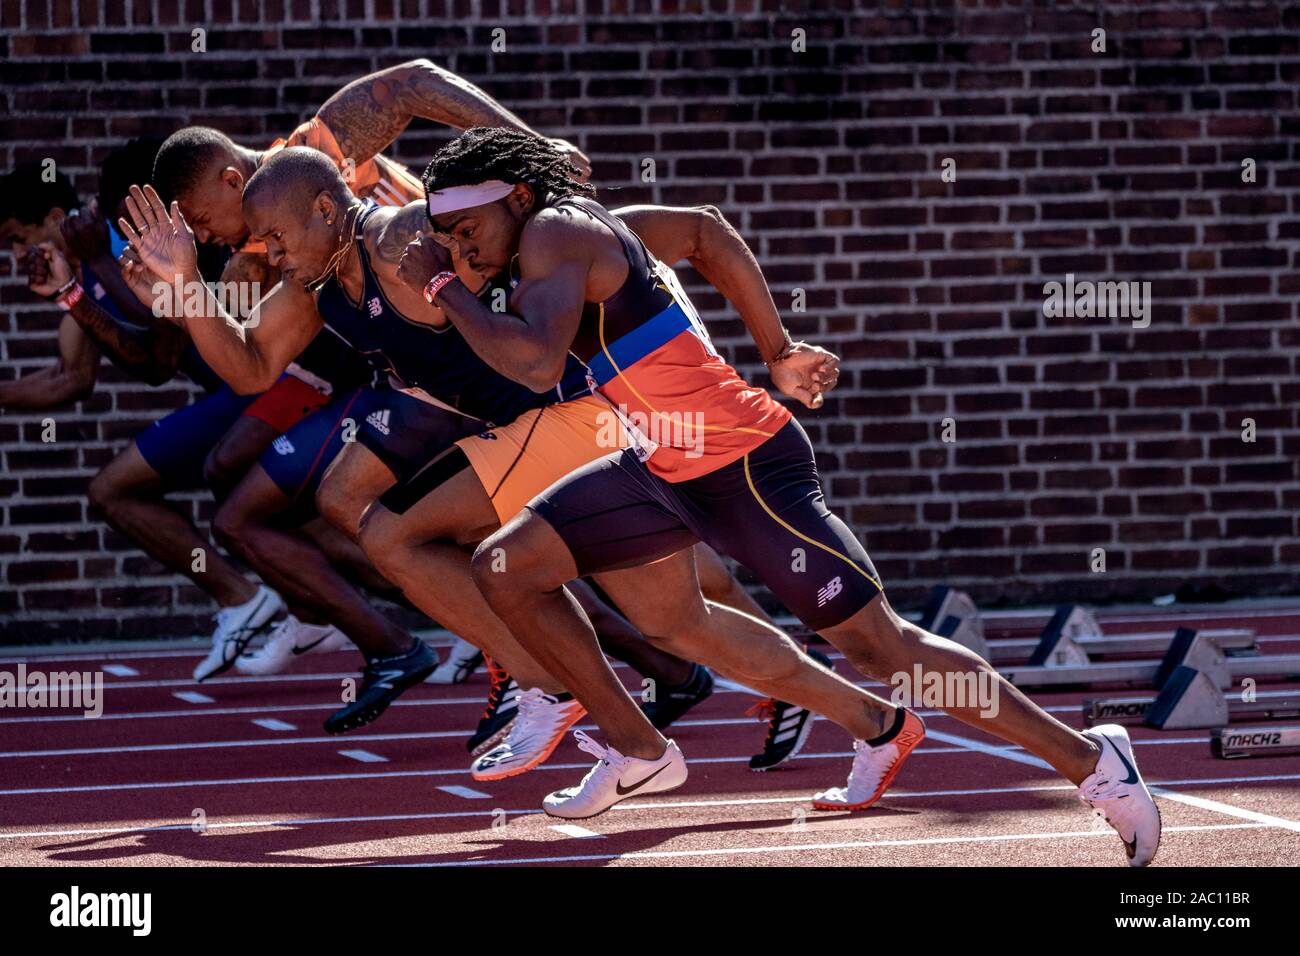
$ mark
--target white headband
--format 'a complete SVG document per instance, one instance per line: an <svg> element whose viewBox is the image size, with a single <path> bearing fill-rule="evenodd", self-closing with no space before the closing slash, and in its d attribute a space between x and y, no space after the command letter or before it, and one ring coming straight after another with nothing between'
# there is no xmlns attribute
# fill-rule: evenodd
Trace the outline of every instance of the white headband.
<svg viewBox="0 0 1300 956"><path fill-rule="evenodd" d="M429 193L426 198L428 215L431 217L435 215L458 211L497 200L507 195L514 189L514 185L500 180L491 180L480 183L455 186Z"/></svg>

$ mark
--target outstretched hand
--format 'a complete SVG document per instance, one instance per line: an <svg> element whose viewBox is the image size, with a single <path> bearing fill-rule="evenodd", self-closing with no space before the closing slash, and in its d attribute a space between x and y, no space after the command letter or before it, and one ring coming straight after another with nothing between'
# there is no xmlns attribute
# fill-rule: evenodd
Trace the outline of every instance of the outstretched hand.
<svg viewBox="0 0 1300 956"><path fill-rule="evenodd" d="M126 201L132 222L121 217L119 224L123 234L137 254L141 265L169 284L197 273L197 250L193 233L176 203L171 203L170 212L151 185L142 188L132 185Z"/></svg>
<svg viewBox="0 0 1300 956"><path fill-rule="evenodd" d="M796 342L787 357L772 366L770 372L773 383L782 394L797 399L806 407L813 409L820 408L824 400L824 396L837 385L839 373L839 358L834 354L817 346Z"/></svg>

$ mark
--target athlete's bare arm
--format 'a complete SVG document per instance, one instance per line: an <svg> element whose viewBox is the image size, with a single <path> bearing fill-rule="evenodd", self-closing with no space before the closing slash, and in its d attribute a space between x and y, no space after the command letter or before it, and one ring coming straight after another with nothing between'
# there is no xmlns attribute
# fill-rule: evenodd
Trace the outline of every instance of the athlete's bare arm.
<svg viewBox="0 0 1300 956"><path fill-rule="evenodd" d="M160 385L174 377L181 353L189 344L188 336L173 325L146 312L147 326L141 331L129 331L120 327L111 315L86 293L71 308L69 315L85 334L113 364L130 376L151 385ZM67 257L52 243L41 243L41 257L29 257L29 286L38 294L48 297L72 279L74 274ZM119 276L118 285L133 303L135 299ZM97 273L103 283L109 280Z"/></svg>
<svg viewBox="0 0 1300 956"><path fill-rule="evenodd" d="M563 376L568 351L577 332L585 302L604 299L618 287L608 276L595 277L602 289L592 291L593 270L609 266L610 242L621 260L622 250L615 238L592 227L595 221L543 209L524 226L518 253L520 281L512 293L509 312L494 312L461 282L451 282L438 296L436 301L479 357L501 374L540 393L555 386ZM424 238L418 245L436 263L435 270L450 268L450 252L438 244Z"/></svg>
<svg viewBox="0 0 1300 956"><path fill-rule="evenodd" d="M230 314L203 284L197 266L197 250L192 232L175 202L169 211L152 187L132 187L127 203L134 223L121 222L122 230L141 261L125 268L149 270L163 282L173 284L179 279L184 289L200 291L202 307L194 310L173 305L169 315L192 339L204 359L229 386L240 394L255 394L269 388L323 327L312 296L297 284L280 282L257 303L246 325ZM252 281L250 271L258 267L253 261L239 265L232 261L236 271L228 273L231 281Z"/></svg>
<svg viewBox="0 0 1300 956"><path fill-rule="evenodd" d="M336 93L323 105L318 114L334 136L344 156L359 164L373 157L394 141L415 117L425 118L462 130L474 127L506 127L534 133L525 122L475 85L426 59L418 59L379 71L351 82ZM555 140L557 147L567 147L574 163L588 176L590 167L586 157L564 141Z"/></svg>
<svg viewBox="0 0 1300 956"><path fill-rule="evenodd" d="M771 368L774 383L784 393L814 408L822 405L822 396L836 386L840 361L832 352L804 343L792 344L760 267L750 248L717 208L710 205L688 208L640 205L613 210L640 237L654 257L669 265L685 259L734 306L759 349L760 356L768 365L789 345L788 358Z"/></svg>
<svg viewBox="0 0 1300 956"><path fill-rule="evenodd" d="M90 396L96 383L99 352L70 316L66 314L60 323L58 337L58 358L54 364L11 382L0 383L0 408L19 410L37 410L54 408L74 403Z"/></svg>

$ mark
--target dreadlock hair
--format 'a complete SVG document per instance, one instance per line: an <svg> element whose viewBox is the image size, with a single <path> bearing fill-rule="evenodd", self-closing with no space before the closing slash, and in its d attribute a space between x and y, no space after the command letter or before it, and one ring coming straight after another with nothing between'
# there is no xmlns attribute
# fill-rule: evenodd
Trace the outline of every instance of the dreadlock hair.
<svg viewBox="0 0 1300 956"><path fill-rule="evenodd" d="M454 186L469 185L496 179L508 183L525 183L532 188L539 209L571 195L595 196L597 190L589 184L576 182L572 177L574 168L549 140L535 134L502 127L494 128L477 127L467 130L436 153L424 171L422 179L426 194Z"/></svg>
<svg viewBox="0 0 1300 956"><path fill-rule="evenodd" d="M128 194L130 185L142 184L151 180L154 162L163 141L159 136L143 136L130 139L126 144L110 152L101 165L98 201L100 213L112 222L117 208Z"/></svg>
<svg viewBox="0 0 1300 956"><path fill-rule="evenodd" d="M228 136L215 129L199 126L181 128L167 138L159 149L153 167L151 182L163 200L169 202L187 193L197 184L213 162L219 158L236 154L237 146Z"/></svg>
<svg viewBox="0 0 1300 956"><path fill-rule="evenodd" d="M52 179L48 176L45 164L32 161L19 165L0 179L0 222L11 218L26 225L40 225L55 207L68 213L78 208L80 199L67 176L56 170Z"/></svg>

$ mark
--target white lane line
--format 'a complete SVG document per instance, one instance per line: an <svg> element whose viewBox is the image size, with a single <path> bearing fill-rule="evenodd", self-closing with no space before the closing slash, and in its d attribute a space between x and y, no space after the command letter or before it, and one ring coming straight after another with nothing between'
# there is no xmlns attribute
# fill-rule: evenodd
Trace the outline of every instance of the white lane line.
<svg viewBox="0 0 1300 956"><path fill-rule="evenodd" d="M288 775L284 776L89 785L43 788L23 788L0 790L0 797L46 794L119 791L261 784L267 784L408 777L432 777L462 775L466 773L465 768L345 774ZM1161 782L1168 786L1231 783L1255 783L1300 780L1300 774L1268 775ZM590 770L590 762L565 764L549 762L534 769L533 773L566 770ZM748 756L731 757L694 758L692 764L748 763ZM847 758L853 755L849 752L800 754L794 760L814 760Z"/></svg>
<svg viewBox="0 0 1300 956"><path fill-rule="evenodd" d="M387 758L362 749L345 749L337 751L341 755L365 763L371 763L388 762Z"/></svg>
<svg viewBox="0 0 1300 956"><path fill-rule="evenodd" d="M337 735L282 739L265 739L201 741L167 744L150 744L23 751L0 751L0 759L113 755L200 750L214 750L243 748L332 744L338 741ZM469 730L348 735L350 741L386 741L463 739L472 734ZM1209 736L1198 736L1134 741L1135 746L1206 745ZM752 722L746 719L681 721L674 723L674 728L746 725ZM971 747L962 744L946 747L924 746L915 753L927 755L968 753L976 742L970 741ZM295 726L275 719L259 719L251 722L273 730L295 730ZM939 740L950 736L930 728L927 732L929 737ZM818 755L822 757L852 756L851 752L829 752ZM577 724L574 729L599 731L593 724ZM965 738L952 737L954 743ZM691 762L710 758L691 758ZM990 747L990 752L1002 749Z"/></svg>
<svg viewBox="0 0 1300 956"><path fill-rule="evenodd" d="M215 703L214 699L203 694L193 691L180 691L174 693L172 696L189 703L200 704Z"/></svg>
<svg viewBox="0 0 1300 956"><path fill-rule="evenodd" d="M276 731L292 731L297 729L294 725L275 718L256 718L250 722L265 729ZM279 741L265 741L268 743L279 743Z"/></svg>
<svg viewBox="0 0 1300 956"><path fill-rule="evenodd" d="M1300 833L1300 822L1247 809L1205 798L1174 792L1158 786L1150 786L1151 792L1157 796L1209 811L1253 821L1261 825L1281 828Z"/></svg>
<svg viewBox="0 0 1300 956"><path fill-rule="evenodd" d="M570 855L516 859L505 858L486 860L439 861L380 865L400 867L449 867L490 866L591 861L671 859L741 855L760 855L889 847L927 846L1043 840L1057 840L1065 838L1114 838L1110 831L1090 830L923 838L904 840L882 840L808 844L779 845L672 851L637 851L625 853ZM1194 825L1164 828L1166 832L1214 831L1257 828L1264 825L1253 823Z"/></svg>
<svg viewBox="0 0 1300 956"><path fill-rule="evenodd" d="M139 676L139 671L129 666L121 664L104 664L101 669L105 672L114 676L121 677L126 677Z"/></svg>
<svg viewBox="0 0 1300 956"><path fill-rule="evenodd" d="M365 815L302 819L285 819L209 822L208 829L231 829L277 827L301 827L322 825L453 819L492 816L497 811L477 810L473 811L445 811L415 814ZM807 804L811 795L760 798L642 802L631 801L618 804L611 809L611 813L793 804ZM1043 785L920 791L890 791L890 801L982 795L1016 795L1040 792L1067 792L1076 789L1070 784ZM0 839L42 838L142 832L154 830L191 830L192 821L173 825L106 827L0 833ZM1226 784L1256 782L1258 777L1169 780L1166 785L1194 786L1213 786ZM543 811L535 808L503 810L507 817L537 815ZM346 777L385 777L393 774L353 774ZM1280 778L1286 780L1300 779L1300 774Z"/></svg>
<svg viewBox="0 0 1300 956"><path fill-rule="evenodd" d="M572 838L579 838L583 839L596 838L602 838L602 834L596 832L574 824L561 824L548 826L548 829Z"/></svg>
<svg viewBox="0 0 1300 956"><path fill-rule="evenodd" d="M474 789L469 787L456 785L443 785L436 788L451 795L469 799L486 799L491 798L489 794Z"/></svg>

